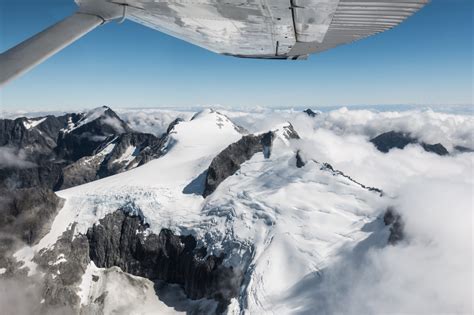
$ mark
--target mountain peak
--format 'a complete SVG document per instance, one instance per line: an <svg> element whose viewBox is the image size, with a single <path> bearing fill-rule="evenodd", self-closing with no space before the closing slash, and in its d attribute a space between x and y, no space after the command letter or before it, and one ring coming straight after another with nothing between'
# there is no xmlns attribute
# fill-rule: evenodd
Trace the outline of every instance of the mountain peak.
<svg viewBox="0 0 474 315"><path fill-rule="evenodd" d="M106 106L102 106L90 110L87 112L81 114L81 118L75 123L71 121L69 122L68 127L64 129L64 133L69 133L92 123L96 125L95 128L99 126L103 127L105 133L115 134L119 134L131 131L127 124L110 108Z"/></svg>

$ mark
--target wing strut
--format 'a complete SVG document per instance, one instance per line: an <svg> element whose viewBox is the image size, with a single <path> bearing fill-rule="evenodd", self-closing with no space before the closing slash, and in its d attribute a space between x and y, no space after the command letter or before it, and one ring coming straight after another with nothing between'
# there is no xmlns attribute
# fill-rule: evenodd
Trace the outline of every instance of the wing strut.
<svg viewBox="0 0 474 315"><path fill-rule="evenodd" d="M2 86L11 80L17 77L53 55L80 38L104 22L101 17L94 15L80 13L76 13L39 33L5 52L0 55L0 86Z"/></svg>

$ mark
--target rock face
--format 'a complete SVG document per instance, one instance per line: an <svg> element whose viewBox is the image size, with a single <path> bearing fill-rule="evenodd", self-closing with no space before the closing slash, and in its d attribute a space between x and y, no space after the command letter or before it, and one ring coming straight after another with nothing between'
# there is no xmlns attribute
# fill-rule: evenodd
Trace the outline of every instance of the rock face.
<svg viewBox="0 0 474 315"><path fill-rule="evenodd" d="M423 147L425 151L435 153L439 155L448 155L449 153L443 145L439 143L437 144L427 144L423 142L420 142L415 138L408 134L394 131L391 131L380 135L370 140L376 147L380 152L388 153L391 149L396 148L401 149L405 148L408 144L419 144Z"/></svg>
<svg viewBox="0 0 474 315"><path fill-rule="evenodd" d="M329 163L322 163L313 159L311 161L319 165L321 170L331 172L333 176L341 176L349 180L364 189L378 193L382 195L383 193L382 189L367 186L357 181L351 177L342 172L342 171L334 169ZM307 163L302 153L299 149L296 154L296 167L299 168L303 168Z"/></svg>
<svg viewBox="0 0 474 315"><path fill-rule="evenodd" d="M324 170L332 172L334 176L335 175L344 177L348 179L354 183L365 189L382 194L384 193L381 189L367 186L357 181L351 177L343 173L342 171L334 169L329 163L322 163L321 170Z"/></svg>
<svg viewBox="0 0 474 315"><path fill-rule="evenodd" d="M24 167L16 167L0 168L0 188L2 187L10 190L26 188L32 188L36 187L57 190L62 176L62 169L68 164L59 162L48 162L41 162L30 167L22 168Z"/></svg>
<svg viewBox="0 0 474 315"><path fill-rule="evenodd" d="M34 256L34 260L38 265L38 269L44 273L42 284L42 296L44 301L41 305L41 310L40 314L78 314L80 310L80 299L77 293L77 286L81 283L82 277L90 261L89 254L88 239L82 235L74 235L75 227L74 223L70 229L64 232L53 246L42 250Z"/></svg>
<svg viewBox="0 0 474 315"><path fill-rule="evenodd" d="M256 135L248 135L244 136L238 141L230 145L215 157L208 168L203 196L206 197L214 192L217 187L220 183L240 169L241 164L250 159L255 153L262 152L266 149L266 158L271 154L271 146L273 139L273 135L271 132L266 134Z"/></svg>
<svg viewBox="0 0 474 315"><path fill-rule="evenodd" d="M274 133L280 133L283 138L287 140L294 139L300 139L300 137L299 135L291 123L288 123L275 130Z"/></svg>
<svg viewBox="0 0 474 315"><path fill-rule="evenodd" d="M88 230L87 235L89 242L90 259L99 267L107 268L117 266L124 271L133 275L144 277L154 281L158 280L181 285L188 297L192 299L212 298L220 302L220 311L224 310L232 298L238 295L243 276L241 272L236 271L231 267L222 266L223 256L219 257L207 254L207 249L203 247L197 247L196 239L192 236L176 236L169 230L163 228L158 235L145 233L147 226L140 216L129 215L119 210L108 215L97 224Z"/></svg>
<svg viewBox="0 0 474 315"><path fill-rule="evenodd" d="M386 212L384 216L384 222L386 226L390 226L390 234L388 239L388 243L392 245L395 245L404 239L404 235L403 228L404 230L404 225L403 221L401 217L393 208L389 208Z"/></svg>
<svg viewBox="0 0 474 315"><path fill-rule="evenodd" d="M441 156L449 155L449 153L445 147L441 144L439 143L431 145L430 144L422 143L421 144L425 151L435 153Z"/></svg>
<svg viewBox="0 0 474 315"><path fill-rule="evenodd" d="M55 150L58 157L68 161L76 161L85 156L91 156L109 137L119 135L123 133L132 132L132 130L120 119L116 113L109 108L104 106L93 110L86 114L78 121L73 125L70 121L67 127L63 131L58 140L57 146Z"/></svg>
<svg viewBox="0 0 474 315"><path fill-rule="evenodd" d="M0 146L7 146L24 149L30 158L36 160L39 158L47 158L51 157L51 152L57 145L57 140L61 130L66 126L68 121L74 122L80 119L80 115L76 114L69 114L58 117L54 116L41 117L32 119L22 117L14 120L6 119L0 119Z"/></svg>
<svg viewBox="0 0 474 315"><path fill-rule="evenodd" d="M144 164L162 155L162 150L167 138L167 133L160 137L149 134L134 132L109 108L104 106L82 114L69 114L57 117L49 116L29 119L24 117L13 120L0 120L0 150L7 149L10 154L21 160L23 165L15 164L4 166L0 165L0 187L9 189L39 187L57 190L68 188L122 172ZM169 133L180 120L175 120L168 129Z"/></svg>
<svg viewBox="0 0 474 315"><path fill-rule="evenodd" d="M402 149L408 145L413 143L417 143L416 139L413 138L406 134L399 132L391 131L380 135L375 138L370 140L376 147L380 152L388 153L391 149L395 148Z"/></svg>
<svg viewBox="0 0 474 315"><path fill-rule="evenodd" d="M308 108L309 109L304 110L303 112L307 114L308 116L313 118L317 116L319 114L317 113L312 110Z"/></svg>
<svg viewBox="0 0 474 315"><path fill-rule="evenodd" d="M257 135L248 135L244 136L238 141L230 145L216 156L211 163L207 171L203 196L206 197L213 193L220 183L240 169L240 165L252 158L254 154L261 152L263 153L265 158L270 158L271 155L273 142L278 133L282 137L287 140L292 139L299 139L299 136L290 123L289 123L276 130Z"/></svg>
<svg viewBox="0 0 474 315"><path fill-rule="evenodd" d="M62 206L63 202L53 191L43 188L28 188L26 189L19 189L12 191L0 190L2 197L0 200L0 229L4 234L18 238L27 244L31 246L45 235L49 229L51 223L57 212Z"/></svg>
<svg viewBox="0 0 474 315"><path fill-rule="evenodd" d="M0 281L11 281L20 287L24 283L31 295L36 295L39 290L37 282L26 278L26 271L21 268L21 264L13 257L13 253L23 246L27 245L31 246L38 242L49 230L58 210L62 207L63 201L54 194L51 190L31 188L32 189L19 189L11 191L0 189L0 268L4 268L3 278L0 273Z"/></svg>
<svg viewBox="0 0 474 315"><path fill-rule="evenodd" d="M306 161L305 163L303 156L302 158L301 152L299 149L296 154L296 167L298 168L302 168L306 165Z"/></svg>
<svg viewBox="0 0 474 315"><path fill-rule="evenodd" d="M159 157L163 154L162 150L166 141L166 134L159 138L151 134L133 133L123 133L107 142L98 150L94 152L92 156L86 156L71 164L64 168L59 188L64 189L86 183L95 180L120 173L139 166Z"/></svg>

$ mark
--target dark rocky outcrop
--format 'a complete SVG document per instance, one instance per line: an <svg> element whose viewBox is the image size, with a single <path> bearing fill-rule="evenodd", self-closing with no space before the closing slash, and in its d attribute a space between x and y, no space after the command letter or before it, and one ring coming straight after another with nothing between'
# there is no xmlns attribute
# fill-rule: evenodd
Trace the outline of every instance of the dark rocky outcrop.
<svg viewBox="0 0 474 315"><path fill-rule="evenodd" d="M207 171L203 196L206 197L213 193L220 183L240 169L240 167L243 163L252 158L254 154L261 152L263 153L265 158L270 158L272 150L272 145L276 135L281 130L277 130L257 135L248 135L244 136L238 141L230 145L216 156L211 163ZM299 136L290 123L282 127L281 133L284 138L289 139L299 139Z"/></svg>
<svg viewBox="0 0 474 315"><path fill-rule="evenodd" d="M104 142L103 147L101 147L90 156L84 157L64 168L59 188L64 189L120 173L139 166L159 157L163 154L163 147L166 141L166 134L159 138L151 134L135 133L124 133L116 137L114 137L108 142ZM129 158L124 160L121 159L129 148L134 148L134 150ZM108 153L102 153L109 144L114 148Z"/></svg>
<svg viewBox="0 0 474 315"><path fill-rule="evenodd" d="M5 234L16 237L27 244L31 246L45 235L50 228L50 224L63 203L61 199L51 190L43 188L30 188L26 189L17 189L13 191L0 190L0 231Z"/></svg>
<svg viewBox="0 0 474 315"><path fill-rule="evenodd" d="M183 119L181 118L176 118L175 120L171 122L167 129L166 133L169 134L172 132L176 125L177 125L182 122L183 122Z"/></svg>
<svg viewBox="0 0 474 315"><path fill-rule="evenodd" d="M9 153L21 157L22 163L10 163L11 165L0 165L0 187L9 189L39 187L57 190L68 188L119 173L144 164L161 156L167 137L167 133L160 137L149 134L134 132L110 108L104 106L82 114L69 114L57 117L49 116L29 119L24 117L13 120L4 119L0 120L0 146L7 149ZM129 159L120 159L132 147L136 148ZM172 131L175 125L182 120L176 119L168 129L168 133ZM114 145L112 150L104 150L110 144Z"/></svg>
<svg viewBox="0 0 474 315"><path fill-rule="evenodd" d="M55 162L45 161L30 167L25 168L21 167L12 167L0 168L0 188L5 188L10 190L14 189L31 188L35 187L56 190L58 189L58 185L61 180L63 167L64 168L67 164L63 162Z"/></svg>
<svg viewBox="0 0 474 315"><path fill-rule="evenodd" d="M293 139L300 139L300 137L299 135L291 123L288 123L282 127L281 128L283 137L288 140ZM275 132L280 130L279 129L275 131Z"/></svg>
<svg viewBox="0 0 474 315"><path fill-rule="evenodd" d="M296 166L297 168L301 168L305 166L306 164L306 163L303 158L301 154L301 152L299 149L296 154Z"/></svg>
<svg viewBox="0 0 474 315"><path fill-rule="evenodd" d="M394 131L390 131L382 134L370 140L376 147L380 151L384 153L388 153L392 148L404 149L407 145L412 144L418 144L422 146L424 150L428 152L432 152L439 155L448 155L449 153L445 147L441 143L433 144L427 144L423 142L419 142L419 140L406 133L398 132Z"/></svg>
<svg viewBox="0 0 474 315"><path fill-rule="evenodd" d="M78 314L80 307L80 299L77 293L77 287L80 283L87 267L90 262L88 240L84 235L75 235L75 224L73 224L70 229L66 230L58 239L52 247L43 249L35 255L34 260L38 265L38 269L44 273L42 284L42 296L44 301L41 305L40 314L49 314L53 309L61 310L58 314Z"/></svg>
<svg viewBox="0 0 474 315"><path fill-rule="evenodd" d="M318 113L317 113L312 110L308 108L309 109L304 110L303 112L307 114L308 116L313 118L317 116L318 115L320 114Z"/></svg>
<svg viewBox="0 0 474 315"><path fill-rule="evenodd" d="M409 144L417 143L417 140L413 138L407 134L399 132L391 131L390 132L384 133L370 140L376 147L380 151L384 153L388 153L391 149L396 148L401 149L405 148Z"/></svg>
<svg viewBox="0 0 474 315"><path fill-rule="evenodd" d="M421 143L421 145L424 149L425 151L435 153L441 156L449 155L449 153L447 149L441 144L440 143L434 144L430 145L432 144Z"/></svg>
<svg viewBox="0 0 474 315"><path fill-rule="evenodd" d="M132 131L124 121L120 119L116 113L106 106L94 110L85 115L76 123L74 127L62 133L58 139L55 150L57 157L69 161L76 161L85 156L91 156L109 137L118 135ZM101 113L96 118L94 113Z"/></svg>
<svg viewBox="0 0 474 315"><path fill-rule="evenodd" d="M384 222L386 226L390 226L390 234L388 239L388 243L392 245L395 245L404 239L404 225L403 221L401 217L393 208L388 208L384 216Z"/></svg>
<svg viewBox="0 0 474 315"><path fill-rule="evenodd" d="M68 114L61 116L49 116L30 119L23 117L12 120L8 119L0 119L0 146L8 146L25 150L30 160L35 162L39 159L46 159L51 158L51 152L57 145L57 140L61 130L66 127L68 121L74 122L80 119L80 115L76 114ZM39 121L38 125L33 128L26 128L31 121Z"/></svg>
<svg viewBox="0 0 474 315"><path fill-rule="evenodd" d="M241 164L252 158L254 154L264 151L266 147L268 157L271 153L271 143L273 140L273 135L271 132L266 134L256 135L248 135L244 136L238 141L230 145L215 157L208 168L203 196L206 197L213 193L220 183L240 169Z"/></svg>
<svg viewBox="0 0 474 315"><path fill-rule="evenodd" d="M454 147L454 148L457 152L462 153L470 153L474 152L474 149L468 147L462 146L458 146L460 145Z"/></svg>
<svg viewBox="0 0 474 315"><path fill-rule="evenodd" d="M312 159L311 161L315 163L320 166L320 170L331 172L333 176L341 176L347 179L364 189L374 192L378 193L383 196L383 192L381 189L373 187L367 186L357 181L351 177L342 172L342 171L334 169L329 163L322 163L316 160ZM302 153L299 149L296 153L296 167L299 168L303 168L307 163L307 162L304 158Z"/></svg>
<svg viewBox="0 0 474 315"><path fill-rule="evenodd" d="M37 295L39 284L36 280L27 278L27 272L17 260L12 256L18 249L26 245L32 246L40 240L50 229L52 222L58 211L62 206L63 200L57 197L51 190L39 188L31 188L27 189L18 189L11 191L0 188L0 268L4 268L5 272L0 275L0 281L11 281L20 287L24 285L32 294Z"/></svg>
<svg viewBox="0 0 474 315"><path fill-rule="evenodd" d="M119 210L106 216L97 224L88 230L87 235L89 246L90 259L99 267L107 268L117 266L127 273L147 278L153 281L158 280L181 285L188 297L192 299L212 298L220 302L220 311L225 310L231 298L238 296L243 273L222 264L224 257L208 255L206 247L198 247L196 239L192 236L177 236L167 229L162 229L158 235L152 233L145 236L145 232L148 227L140 216L126 214L124 211Z"/></svg>
<svg viewBox="0 0 474 315"><path fill-rule="evenodd" d="M322 163L321 170L325 170L329 171L333 173L333 175L336 175L344 177L348 179L359 186L367 190L371 191L376 192L382 195L383 193L382 189L367 186L355 180L349 176L343 173L342 171L334 169L329 163Z"/></svg>

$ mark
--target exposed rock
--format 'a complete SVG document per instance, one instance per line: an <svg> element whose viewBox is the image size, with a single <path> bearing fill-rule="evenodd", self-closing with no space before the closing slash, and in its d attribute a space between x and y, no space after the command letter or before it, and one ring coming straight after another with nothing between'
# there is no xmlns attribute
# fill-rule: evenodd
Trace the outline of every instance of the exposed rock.
<svg viewBox="0 0 474 315"><path fill-rule="evenodd" d="M405 148L408 144L417 143L417 140L413 138L409 135L404 133L393 131L389 131L391 132L384 133L380 135L375 138L370 140L376 147L380 152L388 153L391 149L396 148L401 149Z"/></svg>
<svg viewBox="0 0 474 315"><path fill-rule="evenodd" d="M306 163L303 159L301 155L301 151L299 149L296 154L296 166L297 168L301 168L305 166L306 164Z"/></svg>
<svg viewBox="0 0 474 315"><path fill-rule="evenodd" d="M125 133L113 138L110 142L106 142L91 156L84 157L64 168L63 175L60 185L60 189L64 189L86 183L95 180L120 173L139 166L159 157L163 154L163 147L166 141L166 134L159 138L151 134L135 133ZM107 151L109 146L114 148L109 152Z"/></svg>
<svg viewBox="0 0 474 315"><path fill-rule="evenodd" d="M18 118L14 120L4 119L0 119L0 146L8 146L18 148L25 150L30 160L35 162L47 159L51 157L51 152L57 145L58 136L62 128L66 126L68 121L77 121L80 116L76 114L69 114L58 117L54 116L39 117L30 119L25 117Z"/></svg>
<svg viewBox="0 0 474 315"><path fill-rule="evenodd" d="M303 112L307 114L308 116L313 118L317 116L318 115L320 114L318 113L317 113L312 110L308 108L309 109L304 110Z"/></svg>
<svg viewBox="0 0 474 315"><path fill-rule="evenodd" d="M435 153L441 156L449 155L449 153L445 147L441 144L439 143L431 145L430 144L422 143L421 144L425 151Z"/></svg>
<svg viewBox="0 0 474 315"><path fill-rule="evenodd" d="M167 129L166 133L169 134L172 132L176 125L177 125L181 122L183 122L183 119L181 118L176 118L175 120L171 122Z"/></svg>
<svg viewBox="0 0 474 315"><path fill-rule="evenodd" d="M443 145L439 143L437 144L427 144L423 142L419 142L418 139L414 138L409 134L395 131L391 131L382 134L370 140L374 144L378 150L382 152L387 153L393 148L404 149L407 145L412 144L419 144L423 147L425 151L435 153L439 155L448 155L449 153Z"/></svg>
<svg viewBox="0 0 474 315"><path fill-rule="evenodd" d="M262 135L261 140L262 141L260 141L263 147L263 152L264 156L266 159L270 158L271 154L273 141L275 137L274 133L270 131ZM239 167L240 169L240 164Z"/></svg>
<svg viewBox="0 0 474 315"><path fill-rule="evenodd" d="M455 146L454 148L457 152L464 153L470 153L474 152L474 149L468 147L462 146Z"/></svg>
<svg viewBox="0 0 474 315"><path fill-rule="evenodd" d="M9 189L39 187L57 190L68 188L119 173L142 165L161 156L167 139L167 133L160 137L149 134L134 132L109 108L104 106L83 114L68 114L60 117L50 116L34 118L20 118L13 120L0 120L0 146L7 146L11 152L21 154L25 157L25 166L20 167L15 165L0 168L0 188ZM176 119L169 127L167 131L171 132L180 119Z"/></svg>
<svg viewBox="0 0 474 315"><path fill-rule="evenodd" d="M300 137L299 135L294 128L292 124L288 122L287 124L283 125L283 127L281 128L282 133L281 133L284 138L288 140L293 139L300 139ZM276 132L280 131L279 129L274 132Z"/></svg>
<svg viewBox="0 0 474 315"><path fill-rule="evenodd" d="M401 217L393 208L388 208L384 216L384 222L386 226L390 226L390 234L388 239L388 243L392 245L395 245L404 239L404 235L403 228L404 230L404 225L403 221Z"/></svg>
<svg viewBox="0 0 474 315"><path fill-rule="evenodd" d="M382 196L383 192L381 189L367 186L355 180L349 176L343 173L342 171L334 169L329 163L322 163L322 165L321 170L325 170L329 171L333 173L333 175L336 175L344 177L348 179L354 183L367 190L379 193L380 193ZM318 164L320 162L314 161Z"/></svg>
<svg viewBox="0 0 474 315"><path fill-rule="evenodd" d="M65 163L47 162L42 162L41 164L26 168L8 167L10 168L0 168L0 188L4 188L10 190L20 188L46 188L56 190L61 179L62 175L62 168L66 165Z"/></svg>
<svg viewBox="0 0 474 315"><path fill-rule="evenodd" d="M241 164L252 158L253 155L259 152L263 152L266 147L268 157L271 152L271 144L273 140L273 135L267 134L255 135L248 135L244 136L238 141L230 145L215 157L208 168L203 196L206 197L213 193L220 183L240 169Z"/></svg>
<svg viewBox="0 0 474 315"><path fill-rule="evenodd" d="M220 302L220 312L226 307L232 298L238 295L242 278L242 274L231 267L227 267L222 264L224 256L217 257L207 254L207 249L203 247L198 248L196 239L192 236L177 236L167 229L162 229L158 235L151 233L145 233L148 227L140 216L129 215L119 210L102 219L99 223L88 230L87 235L89 242L90 258L99 267L107 268L117 266L124 271L133 275L144 277L154 281L158 280L181 285L188 297L192 299L212 298Z"/></svg>
<svg viewBox="0 0 474 315"><path fill-rule="evenodd" d="M0 231L5 234L16 237L30 246L34 244L46 234L57 212L62 206L63 202L53 191L43 188L30 188L28 189L19 189L12 191L0 190L1 197L0 200Z"/></svg>
<svg viewBox="0 0 474 315"><path fill-rule="evenodd" d="M62 175L59 182L57 186L57 190L65 189L90 182L95 180L99 178L98 175L101 164L103 163L106 156L104 155L94 155L96 156L84 157L75 162L70 165L66 166L62 171Z"/></svg>
<svg viewBox="0 0 474 315"><path fill-rule="evenodd" d="M77 287L80 283L84 273L90 260L88 241L86 237L82 235L75 235L75 224L71 228L64 232L54 245L50 248L45 248L35 255L34 260L38 265L39 270L44 273L43 280L42 296L44 300L42 307L42 314L48 314L49 309L62 309L64 314L78 314L80 307L80 299L77 293Z"/></svg>
<svg viewBox="0 0 474 315"><path fill-rule="evenodd" d="M104 107L93 110L82 117L76 124L68 126L60 136L55 150L58 157L70 161L76 161L85 156L91 156L110 136L117 136L123 133L132 132L125 122L119 118L117 114L109 108L104 106Z"/></svg>
<svg viewBox="0 0 474 315"><path fill-rule="evenodd" d="M265 158L270 158L274 139L278 136L282 137L287 140L300 138L298 134L290 123L289 123L273 131L257 135L248 135L244 136L238 141L230 145L216 156L211 163L207 171L204 191L203 196L206 197L213 193L220 183L240 169L240 166L245 162L252 158L254 154L262 152Z"/></svg>

